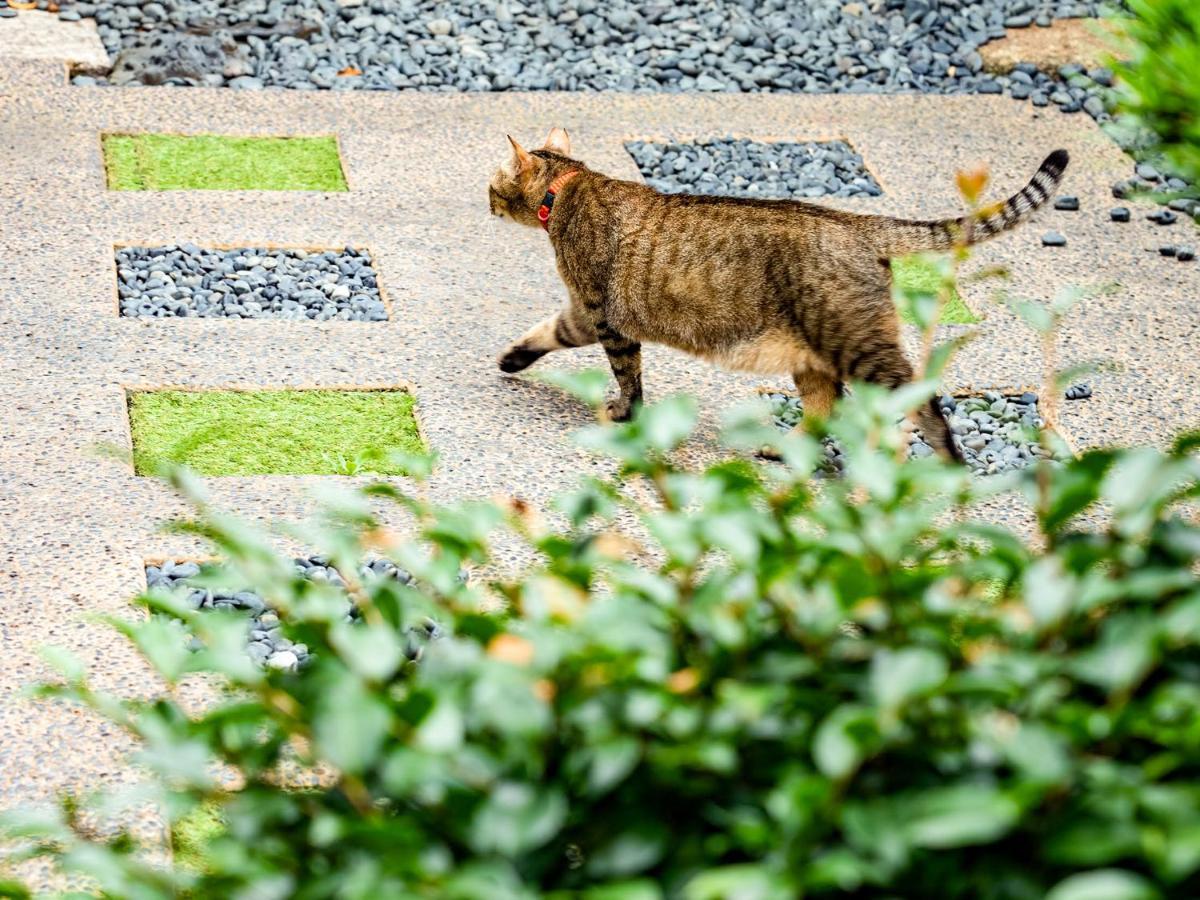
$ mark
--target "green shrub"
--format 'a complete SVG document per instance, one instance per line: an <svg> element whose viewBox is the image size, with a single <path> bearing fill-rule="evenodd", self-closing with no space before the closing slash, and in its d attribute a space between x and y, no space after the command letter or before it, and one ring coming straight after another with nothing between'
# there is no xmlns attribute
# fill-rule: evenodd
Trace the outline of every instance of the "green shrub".
<svg viewBox="0 0 1200 900"><path fill-rule="evenodd" d="M9 817L25 852L94 879L105 897L572 898L615 900L833 897L1194 898L1200 872L1200 528L1174 510L1200 493L1196 440L1170 450L1101 451L995 482L931 460L897 461L896 414L930 386L892 395L860 388L831 422L847 456L846 477L813 485L819 437L780 434L748 413L732 418L724 434L734 447L777 446L787 467L731 459L694 472L671 461L696 420L692 403L677 397L645 410L634 423L586 430L583 445L618 461L614 478L586 480L557 503L561 521L552 527L520 503L433 505L383 484L338 496L305 535L344 573L361 617L348 622L343 590L303 579L262 533L211 510L186 474L174 480L197 504L197 518L178 527L210 538L229 584L255 586L282 614L285 633L315 654L299 673L260 670L244 654L246 620L151 591L146 620L114 620L170 685L194 672L216 672L224 690L205 710L186 712L170 691L152 700L121 699L92 688L78 662L54 652L63 682L40 693L81 703L136 733L147 784L135 797L161 806L179 848L200 817L220 823L183 865L156 867L131 834L99 835L80 824L72 801L56 812ZM1005 486L1022 489L1036 506L1042 549L964 514L969 504ZM516 534L538 558L520 578L458 577L461 567L493 572L498 534ZM362 556L381 550L415 576L413 583L352 577ZM421 523L412 540L397 540L370 511L389 497ZM444 627L415 663L409 628L429 616Z"/></svg>
<svg viewBox="0 0 1200 900"><path fill-rule="evenodd" d="M1126 0L1132 17L1124 23L1129 61L1120 67L1122 109L1131 114L1155 136L1158 150L1163 153L1174 171L1194 184L1200 183L1200 5L1191 0Z"/></svg>

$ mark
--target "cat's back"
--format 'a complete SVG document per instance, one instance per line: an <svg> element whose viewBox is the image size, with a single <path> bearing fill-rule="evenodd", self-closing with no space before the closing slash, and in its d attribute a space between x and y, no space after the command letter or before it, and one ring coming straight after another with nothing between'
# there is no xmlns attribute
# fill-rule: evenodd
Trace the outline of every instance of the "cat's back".
<svg viewBox="0 0 1200 900"><path fill-rule="evenodd" d="M770 252L816 252L823 245L856 241L863 226L861 217L806 202L684 194L663 194L646 186L629 183L626 208L620 210L618 220L624 250L641 254L653 249L655 257L665 252L677 258L754 257Z"/></svg>

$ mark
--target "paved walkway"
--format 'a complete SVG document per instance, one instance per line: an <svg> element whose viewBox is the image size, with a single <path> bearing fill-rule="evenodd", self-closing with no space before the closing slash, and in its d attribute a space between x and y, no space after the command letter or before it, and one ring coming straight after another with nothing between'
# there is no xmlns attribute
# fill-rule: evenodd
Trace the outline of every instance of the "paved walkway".
<svg viewBox="0 0 1200 900"><path fill-rule="evenodd" d="M1063 363L1106 357L1112 368L1094 379L1095 399L1063 406L1063 423L1079 445L1167 440L1177 429L1200 424L1200 393L1190 389L1198 366L1197 268L1149 253L1163 242L1188 242L1191 225L1163 229L1144 221L1142 207L1127 227L1108 223L1109 184L1128 175L1128 163L1088 120L990 97L339 94L67 87L60 63L0 60L0 402L4 411L0 471L0 803L43 797L68 784L95 787L122 777L113 755L119 743L103 727L62 707L35 708L14 694L44 672L35 653L46 642L73 648L97 672L99 685L121 691L145 690L145 672L119 639L84 616L127 611L147 557L195 553L194 544L156 534L156 525L182 509L166 488L93 451L99 445L129 446L123 392L130 387L412 385L426 433L442 459L432 487L436 498L513 493L541 502L593 465L568 439L589 414L551 388L499 375L493 358L510 340L561 304L562 295L544 236L487 217L485 180L506 151L506 131L531 144L555 124L570 128L579 156L612 175L638 177L623 140L721 135L804 140L843 138L859 150L886 193L876 201L840 201L847 208L929 216L955 212L954 170L985 161L993 171L996 197L1020 187L1049 150L1064 145L1074 157L1063 191L1080 196L1082 213L1043 212L1036 223L985 248L976 261L1011 266L1017 291L1046 298L1067 284L1111 281L1119 288L1081 304L1062 333ZM206 243L370 247L394 306L388 324L122 320L116 315L114 243ZM272 193L107 193L98 136L103 131L339 135L352 191L339 195ZM950 372L951 389L1036 389L1041 365L1038 346L1009 313L987 302L988 289L965 287L965 298L984 317L981 333ZM763 380L727 374L657 347L646 352L646 387L650 399L685 389L702 398L705 426L690 451L710 457L715 419ZM333 478L213 478L214 500L251 518L298 517L313 510L308 490ZM551 366L603 366L598 350L552 356ZM1042 249L1039 234L1052 227L1069 236L1068 248Z"/></svg>

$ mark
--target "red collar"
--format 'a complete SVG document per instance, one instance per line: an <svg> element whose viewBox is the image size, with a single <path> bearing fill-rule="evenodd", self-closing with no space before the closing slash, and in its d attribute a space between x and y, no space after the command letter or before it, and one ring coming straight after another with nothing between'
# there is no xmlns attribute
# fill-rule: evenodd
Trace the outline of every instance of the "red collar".
<svg viewBox="0 0 1200 900"><path fill-rule="evenodd" d="M579 174L581 170L576 169L568 171L560 175L550 184L544 197L542 203L537 212L537 216L543 228L548 231L548 222L557 194L571 178Z"/></svg>

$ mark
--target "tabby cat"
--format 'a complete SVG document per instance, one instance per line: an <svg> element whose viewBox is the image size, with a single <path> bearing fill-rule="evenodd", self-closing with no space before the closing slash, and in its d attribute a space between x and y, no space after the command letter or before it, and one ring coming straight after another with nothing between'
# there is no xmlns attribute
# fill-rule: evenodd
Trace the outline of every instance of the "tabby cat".
<svg viewBox="0 0 1200 900"><path fill-rule="evenodd" d="M845 212L803 202L663 194L643 184L606 177L572 157L568 133L555 127L541 149L528 152L509 136L513 155L490 179L490 212L526 226L546 228L569 299L564 309L532 328L505 351L498 361L503 372L519 372L552 350L601 343L620 388L606 410L613 420L625 420L642 397L641 345L645 342L661 343L736 370L792 376L807 415L827 416L845 381L858 380L894 389L912 380L913 369L901 349L898 316L890 293L890 258L920 251L947 250L961 242L974 243L1016 226L1046 202L1058 187L1068 162L1067 151L1055 150L1020 193L971 217L933 221L914 221ZM933 399L917 412L917 421L931 447L956 459L959 454Z"/></svg>

